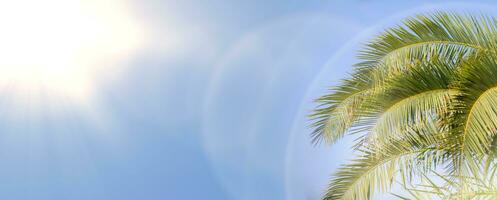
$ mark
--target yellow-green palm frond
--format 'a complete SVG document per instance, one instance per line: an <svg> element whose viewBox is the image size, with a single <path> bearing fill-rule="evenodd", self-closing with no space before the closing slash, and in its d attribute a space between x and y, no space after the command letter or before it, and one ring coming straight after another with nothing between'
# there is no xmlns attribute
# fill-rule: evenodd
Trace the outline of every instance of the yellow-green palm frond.
<svg viewBox="0 0 497 200"><path fill-rule="evenodd" d="M481 168L481 158L493 159L497 152L497 19L483 16L460 15L446 12L437 12L429 15L420 15L404 20L402 25L387 29L366 45L359 55L361 62L355 65L351 78L345 80L339 85L331 89L330 93L318 99L319 105L311 116L313 123L313 140L334 143L348 133L360 133L360 140L354 145L361 155L349 164L342 167L335 175L324 197L326 199L371 199L374 194L387 191L397 175L411 177L419 172L422 176L442 165L452 184L449 191L435 193L437 195L450 193L450 197L485 199L484 192L488 192L487 196L491 196L490 187L482 187L476 190L474 184L465 177L475 173ZM423 190L409 190L413 196L419 195L427 197Z"/></svg>
<svg viewBox="0 0 497 200"><path fill-rule="evenodd" d="M460 134L461 144L461 150L467 151L471 154L484 154L488 152L497 130L497 55L482 57L478 62L468 63L461 71L461 78L458 87L461 92L458 97L459 103L457 109L458 113L454 117L454 123L458 128L456 134Z"/></svg>
<svg viewBox="0 0 497 200"><path fill-rule="evenodd" d="M429 16L422 15L405 20L404 25L390 29L376 39L367 44L359 56L363 61L357 64L351 78L344 80L341 85L332 88L331 93L318 99L320 105L311 116L315 129L313 134L315 141L324 140L331 143L342 137L349 128L353 127L355 122L361 118L361 101L372 93L369 91L385 88L383 82L393 77L400 75L405 71L422 63L443 62L453 66L463 61L474 57L489 48L486 42L479 41L480 37L468 37L472 31L484 35L493 34L495 29L494 20L482 17L478 20L468 17L462 17L457 15L444 13L437 13ZM474 24L468 22L475 20L480 23Z"/></svg>
<svg viewBox="0 0 497 200"><path fill-rule="evenodd" d="M388 191L396 177L399 175L406 179L410 179L417 174L427 171L443 162L447 157L446 151L437 144L439 138L444 137L444 133L433 123L425 120L426 124L407 129L403 137L396 140L392 140L391 143L385 143L380 146L369 146L361 149L361 156L339 169L331 183L323 199L333 200L338 199L345 200L368 199L376 193L382 193Z"/></svg>
<svg viewBox="0 0 497 200"><path fill-rule="evenodd" d="M399 182L405 189L408 195L395 195L402 199L413 199L420 200L424 199L445 200L492 200L497 199L497 166L495 162L492 162L490 168L485 168L489 165L481 165L473 170L471 170L467 176L459 177L461 176L453 177L450 175L446 175L438 173L435 171L430 172L430 175L424 174L418 184L412 184L409 182ZM455 178L459 181L454 181Z"/></svg>
<svg viewBox="0 0 497 200"><path fill-rule="evenodd" d="M369 139L377 142L388 141L391 137L395 137L406 128L427 119L435 120L452 112L451 105L454 99L459 92L458 90L450 88L451 81L455 73L450 65L442 64L430 64L423 66L419 66L387 82L388 88L376 94L371 100L369 112L371 116L376 116L370 118L369 122L372 127L368 135Z"/></svg>

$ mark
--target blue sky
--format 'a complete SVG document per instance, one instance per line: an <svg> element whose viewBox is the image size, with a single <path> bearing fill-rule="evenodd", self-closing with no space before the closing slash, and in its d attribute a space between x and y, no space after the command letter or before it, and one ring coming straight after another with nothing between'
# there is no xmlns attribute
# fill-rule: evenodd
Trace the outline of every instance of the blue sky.
<svg viewBox="0 0 497 200"><path fill-rule="evenodd" d="M156 0L128 1L132 10L153 33L151 45L131 55L121 64L124 69L118 76L111 76L97 85L95 114L73 104L70 99L43 99L41 107L13 106L11 96L0 97L0 106L4 111L0 116L0 199L68 199L173 200L192 199L296 199L318 199L335 168L352 156L348 146L348 139L332 147L310 145L307 115L314 105L312 101L345 75L355 61L354 55L363 43L385 28L412 14L434 10L445 10L494 12L497 4L490 1L473 2L423 1L270 1L186 0L182 1Z"/></svg>

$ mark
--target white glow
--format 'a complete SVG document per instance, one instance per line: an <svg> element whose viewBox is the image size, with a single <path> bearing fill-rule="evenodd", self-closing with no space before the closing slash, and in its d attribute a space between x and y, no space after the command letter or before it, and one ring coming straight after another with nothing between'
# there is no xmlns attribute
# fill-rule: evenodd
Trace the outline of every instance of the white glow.
<svg viewBox="0 0 497 200"><path fill-rule="evenodd" d="M118 61L139 48L144 43L145 33L138 22L130 13L124 2L119 0L0 0L0 91L6 87L15 87L24 90L49 90L53 93L76 98L83 100L91 96L94 85L96 73L106 70L116 65Z"/></svg>

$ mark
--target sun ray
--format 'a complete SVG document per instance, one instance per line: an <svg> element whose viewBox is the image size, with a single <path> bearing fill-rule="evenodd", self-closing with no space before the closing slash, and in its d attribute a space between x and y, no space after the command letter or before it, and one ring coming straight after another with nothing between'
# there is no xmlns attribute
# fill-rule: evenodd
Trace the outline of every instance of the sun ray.
<svg viewBox="0 0 497 200"><path fill-rule="evenodd" d="M18 0L14 1L0 1L0 88L9 87L31 92L47 91L52 96L68 96L79 101L85 101L91 98L95 89L96 74L105 71L117 70L118 62L138 49L145 43L145 29L123 1L115 0L100 1L96 0L49 0L45 1L31 0Z"/></svg>

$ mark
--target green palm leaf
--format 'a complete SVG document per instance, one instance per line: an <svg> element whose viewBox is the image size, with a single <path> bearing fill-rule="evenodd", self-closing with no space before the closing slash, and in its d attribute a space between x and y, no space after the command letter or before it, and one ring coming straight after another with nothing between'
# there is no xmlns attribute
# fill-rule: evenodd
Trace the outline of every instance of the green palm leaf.
<svg viewBox="0 0 497 200"><path fill-rule="evenodd" d="M383 192L388 191L397 175L402 175L403 178L411 178L416 174L430 169L436 166L445 159L445 151L435 143L438 139L444 135L436 125L425 121L424 125L420 125L406 129L405 137L402 137L387 144L383 144L380 148L369 148L361 150L362 154L359 158L352 160L352 162L342 167L336 174L324 198L325 199L341 199L345 200L364 199L368 199L377 192Z"/></svg>
<svg viewBox="0 0 497 200"><path fill-rule="evenodd" d="M326 192L325 199L371 199L373 195L387 191L399 174L403 179L415 176L428 176L428 171L441 170L436 166L443 166L444 171L452 185L449 196L466 199L483 199L493 195L493 189L497 187L479 183L480 189L466 177L480 170L482 157L492 160L497 151L497 22L494 18L482 16L461 15L443 12L427 15L420 15L404 20L402 25L388 29L367 44L359 54L361 62L356 65L351 77L317 100L319 105L311 116L313 123L313 140L334 143L348 133L358 133L360 138L354 146L360 152L360 156L338 170ZM445 194L440 187L435 192L425 188L433 188L433 184L427 183L422 188L408 190L413 196L428 197L430 192L436 195ZM486 169L494 167L495 162L487 162Z"/></svg>

